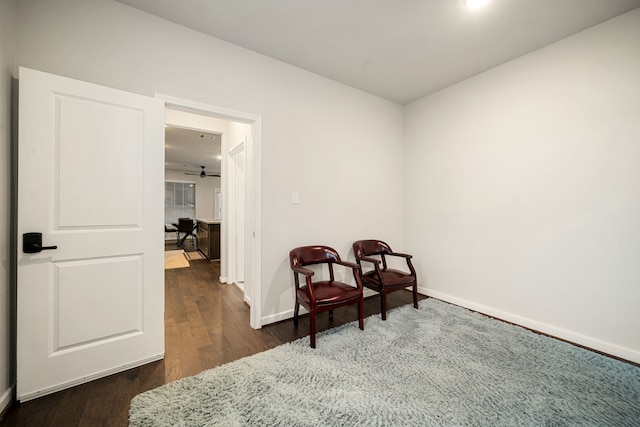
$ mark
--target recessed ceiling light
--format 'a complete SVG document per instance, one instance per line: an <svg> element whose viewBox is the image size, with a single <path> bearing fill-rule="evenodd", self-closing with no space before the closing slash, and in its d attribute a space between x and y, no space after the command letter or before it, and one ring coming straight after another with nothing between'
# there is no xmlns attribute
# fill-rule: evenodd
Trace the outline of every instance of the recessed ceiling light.
<svg viewBox="0 0 640 427"><path fill-rule="evenodd" d="M476 9L480 8L484 6L488 3L488 0L464 0L463 2L466 7L470 9Z"/></svg>

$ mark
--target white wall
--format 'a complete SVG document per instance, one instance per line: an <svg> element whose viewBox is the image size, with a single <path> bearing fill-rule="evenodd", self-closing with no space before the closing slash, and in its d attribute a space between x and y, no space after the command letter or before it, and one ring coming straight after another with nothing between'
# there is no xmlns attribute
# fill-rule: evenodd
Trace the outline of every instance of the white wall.
<svg viewBox="0 0 640 427"><path fill-rule="evenodd" d="M294 299L292 277L288 264L288 253L294 246L309 244L327 244L336 248L345 258L352 259L351 244L356 239L376 236L402 248L402 194L402 107L283 63L165 21L113 1L97 0L20 0L18 7L18 38L17 61L22 66L152 96L158 93L260 115L262 119L262 305L263 321L269 322L292 315ZM369 208L382 193L391 199L374 210ZM290 192L296 190L300 195L300 205L290 205Z"/></svg>
<svg viewBox="0 0 640 427"><path fill-rule="evenodd" d="M13 367L11 366L12 352L11 336L13 324L11 318L14 306L10 280L10 209L10 150L11 86L12 74L14 70L14 46L16 34L16 2L12 0L0 0L0 413L10 403L14 381Z"/></svg>
<svg viewBox="0 0 640 427"><path fill-rule="evenodd" d="M640 129L640 8L408 105L405 118L404 181L404 250L413 253L423 292L640 363Z"/></svg>
<svg viewBox="0 0 640 427"><path fill-rule="evenodd" d="M194 183L196 187L195 196L196 208L195 217L199 219L212 218L214 213L214 188L220 188L220 177L213 177L201 178L198 176L185 175L184 171L170 170L166 169L165 172L165 180L170 181L187 182Z"/></svg>

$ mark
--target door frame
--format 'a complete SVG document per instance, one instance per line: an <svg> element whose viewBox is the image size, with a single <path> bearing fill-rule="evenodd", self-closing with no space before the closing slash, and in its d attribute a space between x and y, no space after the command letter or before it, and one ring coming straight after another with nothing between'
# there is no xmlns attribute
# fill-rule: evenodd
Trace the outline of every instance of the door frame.
<svg viewBox="0 0 640 427"><path fill-rule="evenodd" d="M247 296L251 302L250 307L250 326L256 330L262 327L261 233L261 199L262 129L262 116L180 98L158 93L154 96L165 102L165 108L187 112L200 115L249 124L251 128L251 138L245 143L245 169L246 173L245 186L245 234L244 238L245 254L245 300ZM229 224L224 215L221 224L221 232L225 237L229 231ZM222 187L226 189L225 178L223 175L222 180ZM227 157L227 153L223 153L223 160ZM223 198L229 197L223 194Z"/></svg>

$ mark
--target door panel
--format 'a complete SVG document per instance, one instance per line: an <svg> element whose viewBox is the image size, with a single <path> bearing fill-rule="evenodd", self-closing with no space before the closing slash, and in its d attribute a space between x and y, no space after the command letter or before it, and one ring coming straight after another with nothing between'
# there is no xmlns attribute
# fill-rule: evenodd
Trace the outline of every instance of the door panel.
<svg viewBox="0 0 640 427"><path fill-rule="evenodd" d="M112 227L117 226L140 227L142 219L141 211L142 205L140 195L142 188L142 177L137 174L144 168L140 162L144 159L142 151L144 140L140 132L140 126L144 121L144 111L87 99L80 99L54 94L55 109L53 113L58 119L59 128L54 130L57 137L58 150L57 169L54 173L59 177L59 227L100 226ZM77 204L78 195L83 195L83 204ZM87 140L96 142L88 145ZM108 142L101 145L98 141Z"/></svg>
<svg viewBox="0 0 640 427"><path fill-rule="evenodd" d="M54 345L51 352L64 351L84 345L96 345L107 339L125 339L134 334L142 333L142 317L143 313L142 294L143 289L142 276L142 257L138 256L86 260L55 263L53 299L50 303L54 319ZM115 318L112 313L120 313Z"/></svg>
<svg viewBox="0 0 640 427"><path fill-rule="evenodd" d="M23 401L161 358L164 352L163 188L164 140L163 103L155 99L35 71L20 68L19 98L18 236L28 232L42 232L43 245L56 245L58 249L26 254L18 247L18 290L17 397Z"/></svg>

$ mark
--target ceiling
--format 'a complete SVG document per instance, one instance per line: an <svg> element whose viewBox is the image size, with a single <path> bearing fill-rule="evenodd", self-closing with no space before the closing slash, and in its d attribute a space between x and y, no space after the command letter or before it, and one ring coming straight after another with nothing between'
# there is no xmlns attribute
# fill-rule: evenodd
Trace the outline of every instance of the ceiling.
<svg viewBox="0 0 640 427"><path fill-rule="evenodd" d="M174 126L167 126L165 129L165 169L178 170L193 173L201 173L201 166L205 166L205 172L208 174L220 174L221 170L221 135L214 133L202 131L198 131Z"/></svg>
<svg viewBox="0 0 640 427"><path fill-rule="evenodd" d="M161 0L117 0L126 4L182 25L401 104L406 104L472 76L640 6L640 0L490 0L483 9L471 10L463 6L463 0Z"/></svg>

